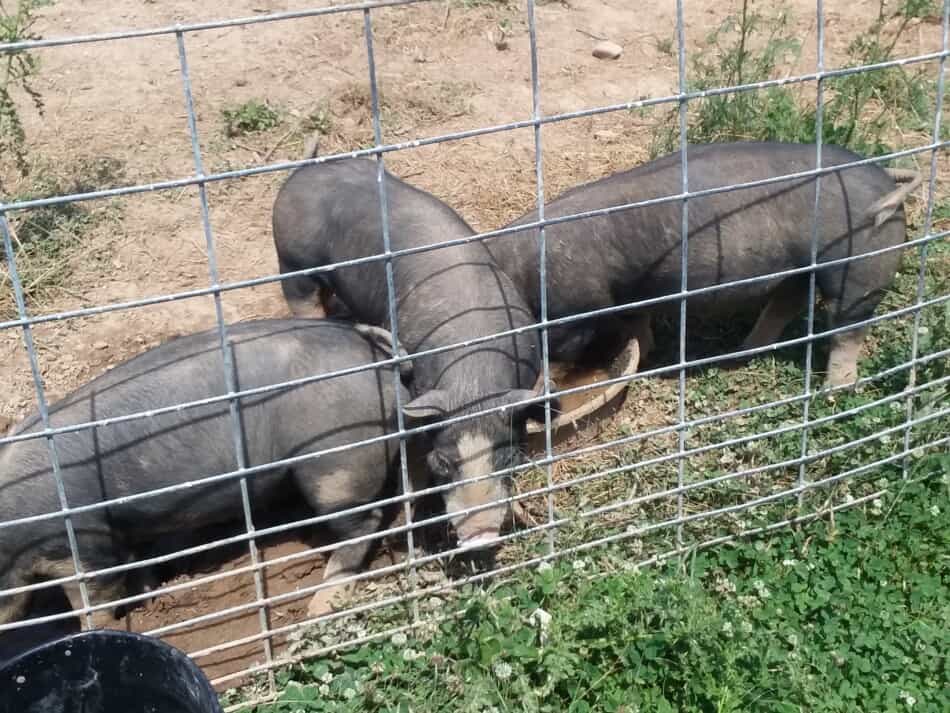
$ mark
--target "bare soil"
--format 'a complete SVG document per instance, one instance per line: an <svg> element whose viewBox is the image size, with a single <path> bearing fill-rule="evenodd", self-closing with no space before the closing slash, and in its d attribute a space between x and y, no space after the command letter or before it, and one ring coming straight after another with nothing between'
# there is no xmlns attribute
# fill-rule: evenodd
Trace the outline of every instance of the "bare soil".
<svg viewBox="0 0 950 713"><path fill-rule="evenodd" d="M362 14L347 14L196 32L185 37L205 173L300 157L307 132L306 119L316 113L328 120L320 153L366 146L373 141ZM35 85L47 104L43 118L27 107L23 115L36 170L62 175L86 158L109 157L122 165L122 176L98 188L187 177L195 174L174 35L39 50L42 66ZM451 2L374 11L372 17L385 142L401 141L530 118L532 105L528 31L522 4ZM574 0L539 4L537 18L542 112L552 114L671 94L677 88L676 57L662 50L663 42L675 39L672 3L654 0ZM29 306L31 314L47 314L209 286L210 281L198 189L192 187L95 202L116 209L79 236L79 248L68 252L68 275ZM500 227L533 206L536 198L533 130L523 129L388 154L389 169L451 204L480 231ZM202 297L35 326L34 333L46 393L52 401L112 366L173 336L214 326L213 298ZM637 114L623 111L548 125L543 128L544 195L551 197L571 186L636 164L648 158L649 123ZM277 268L270 232L271 207L284 172L207 185L215 256L222 283L273 274ZM267 0L138 2L133 0L89 0L81 4L61 2L42 9L37 29L46 38L293 10L299 4ZM132 629L145 632L254 600L253 579L247 574L164 595L131 613ZM34 408L35 393L20 329L0 331L0 428L17 421ZM827 67L839 66L853 33L874 18L879 3L867 0L827 0ZM191 653L259 632L256 610L221 622L167 635L170 642ZM288 314L277 284L223 293L224 315L229 322ZM265 100L282 111L282 124L262 133L228 138L220 111L251 99ZM652 399L646 385L610 418L611 424L639 428L665 423L674 412L668 398ZM323 564L317 559L269 568L265 587L271 596L319 582ZM199 657L209 676L219 677L262 661L261 642ZM693 46L732 10L732 3L687 3L686 33ZM804 50L796 71L814 67L814 2L791 0ZM901 53L939 50L939 27L922 21L913 28ZM247 565L246 551L174 576L173 582ZM305 598L272 609L271 626L299 621L307 611ZM623 56L613 61L592 58L593 35L622 44ZM302 540L289 539L262 548L266 560L304 549ZM506 26L508 49L498 50L487 34ZM579 440L594 441L605 427L592 424ZM14 189L27 186L10 172L4 179Z"/></svg>

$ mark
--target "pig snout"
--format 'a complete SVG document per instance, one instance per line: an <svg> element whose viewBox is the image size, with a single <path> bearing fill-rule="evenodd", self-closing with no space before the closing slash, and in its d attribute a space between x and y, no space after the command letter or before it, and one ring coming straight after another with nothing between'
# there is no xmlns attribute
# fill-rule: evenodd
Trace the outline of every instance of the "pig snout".
<svg viewBox="0 0 950 713"><path fill-rule="evenodd" d="M445 494L446 511L450 514L461 547L468 549L483 549L491 546L498 538L509 509L507 481L501 477L484 478L493 471L492 443L489 439L465 434L457 443L462 463L459 474L461 482ZM480 508L472 512L465 512L475 508Z"/></svg>
<svg viewBox="0 0 950 713"><path fill-rule="evenodd" d="M458 518L452 519L458 538L458 545L465 549L486 549L494 545L499 539L501 526L507 516L507 504L483 510Z"/></svg>

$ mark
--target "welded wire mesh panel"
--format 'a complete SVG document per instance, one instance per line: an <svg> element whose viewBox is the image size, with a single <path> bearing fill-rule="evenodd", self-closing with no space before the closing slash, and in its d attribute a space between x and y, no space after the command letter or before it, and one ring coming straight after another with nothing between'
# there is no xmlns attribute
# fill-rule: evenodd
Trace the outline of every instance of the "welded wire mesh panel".
<svg viewBox="0 0 950 713"><path fill-rule="evenodd" d="M35 165L30 176L3 167L0 224L6 266L0 330L7 353L5 411L14 427L0 440L0 638L12 646L71 627L107 623L117 606L132 628L164 638L194 656L220 689L249 684L244 701L274 697L277 667L453 616L473 589L552 559L614 547L634 566L816 518L878 497L900 479L938 472L932 455L947 450L950 314L943 109L950 1L931 15L906 3L893 18L831 2L800 3L799 18L754 16L747 2L722 10L680 0L641 9L656 33L642 63L629 43L617 65L590 56L589 33L564 6L390 0L213 20L150 14L140 30L113 30L125 20L83 24L59 8L40 18L46 35L0 44L2 57L40 57L56 78L47 88L47 145L117 133L123 164L79 162L82 180L30 182L66 169ZM768 147L753 180L703 161L700 144L752 139L806 143L809 158L773 171ZM369 167L363 183L347 175L288 206L304 261L274 252L280 208L273 200L287 180L353 165ZM853 214L843 176L881 165L895 168L897 200L869 216ZM287 336L289 311L319 297L326 311L336 297L349 309L323 337ZM561 338L590 330L618 344L561 360ZM874 309L835 314L835 279L850 283ZM648 173L563 191L652 160L672 177L668 186ZM601 8L603 28L634 32L641 21L631 9ZM103 84L91 100L75 99L71 70ZM904 242L854 243L907 220ZM520 263L505 277L498 256L517 241ZM513 365L493 359L510 344L530 344ZM774 242L791 222L806 239L793 246ZM798 213L780 206L794 187L808 206ZM483 47L460 42L482 25L492 30ZM835 361L863 348L857 374ZM849 228L828 245L826 226L842 219ZM292 110L257 101L255 93L282 97ZM766 268L731 270L729 254ZM330 234L329 254L304 248ZM734 303L751 307L751 317L721 311ZM313 155L299 150L310 134L320 137ZM662 270L674 276L669 290L654 287ZM328 200L322 224L307 213ZM771 209L739 197L768 195ZM740 337L773 330L766 343ZM44 120L25 113L29 133ZM662 235L669 251L650 254Z"/></svg>

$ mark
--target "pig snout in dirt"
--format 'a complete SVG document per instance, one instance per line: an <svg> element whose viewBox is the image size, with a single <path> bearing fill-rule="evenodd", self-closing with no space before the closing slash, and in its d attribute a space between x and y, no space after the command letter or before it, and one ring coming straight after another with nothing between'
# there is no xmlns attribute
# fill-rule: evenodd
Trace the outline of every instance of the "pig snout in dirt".
<svg viewBox="0 0 950 713"><path fill-rule="evenodd" d="M812 175L688 199L688 289L695 290L741 280L764 279L688 296L687 306L690 317L725 319L746 312L758 318L743 348L761 348L779 340L785 327L806 310L810 280L806 271L782 278L766 278L770 274L810 267L816 180ZM830 328L856 326L832 334L825 386L834 387L852 383L858 376L857 363L866 330L860 323L871 317L895 276L901 257L898 248L853 261L848 258L902 245L906 234L903 201L920 182L915 172L886 170L874 165L861 165L827 172L821 177L815 278ZM546 286L549 318L557 318L638 301L676 295L681 289L682 201L668 201L546 226ZM695 192L815 170L816 146L770 142L692 145L687 148L688 190ZM676 195L683 190L680 152L569 190L545 206L546 220ZM525 295L536 317L540 311L537 228L501 236L485 246ZM571 361L599 333L617 329L616 317L582 320L550 331L551 357ZM857 161L863 157L841 148L825 145L822 156L823 169ZM639 311L676 314L680 302L672 298ZM536 210L513 222L510 227L537 221ZM843 261L821 268L821 262Z"/></svg>
<svg viewBox="0 0 950 713"><path fill-rule="evenodd" d="M470 415L496 405L508 407L503 414L486 414L442 428L429 435L435 450L428 460L431 472L445 484L457 484L443 492L447 511L465 513L451 519L462 542L485 543L497 538L506 509L507 481L497 478L484 478L521 451L525 438L525 419L535 410L514 405L535 385L540 368L538 332L528 329L536 320L520 292L480 243L465 243L399 256L391 262L399 344L411 354L440 349L444 351L413 357L412 401L403 408L408 421L431 423L447 415ZM377 162L364 159L349 159L299 168L281 187L274 205L273 224L275 245L282 273L364 259L384 252ZM339 301L350 318L390 329L390 311L385 262L376 259L318 273L319 277L283 281L288 305L312 304L316 295L327 305L327 294ZM442 201L386 172L384 176L387 198L390 247L394 252L429 246L475 235L470 226ZM480 337L487 341L454 347Z"/></svg>
<svg viewBox="0 0 950 713"><path fill-rule="evenodd" d="M237 469L228 399L156 414L154 410L227 394L217 330L172 340L115 367L50 408L51 425L58 428L150 410L149 416L56 435L55 443L67 500L75 508L181 484L182 489L72 514L80 564L86 573L130 562L158 536L239 520L243 511L239 482L234 478L194 484L201 478L233 472ZM410 396L389 365L251 395L239 399L247 463L251 466L382 437L396 431L396 388L404 403ZM391 509L369 507L398 490L398 441L386 439L248 475L252 505L258 509L285 498L294 487L316 513L328 514L363 506L365 510L326 522L337 541L378 532L392 519ZM229 330L237 388L244 391L391 359L391 335L377 327L316 320L262 320L235 324ZM0 591L73 574L72 556L62 520L54 517L0 529ZM0 520L6 521L60 510L45 438L15 441L0 448ZM369 539L334 549L324 570L325 582L357 573L366 564L376 541ZM127 582L118 573L88 579L87 590L93 607L123 597ZM22 617L29 595L19 594L0 599L0 623ZM64 586L73 610L83 607L77 584ZM43 426L35 416L19 426L18 434L41 431ZM97 609L93 625L108 625L113 613ZM317 613L326 598L321 591L311 604L311 613ZM411 365L400 362L404 377Z"/></svg>
<svg viewBox="0 0 950 713"><path fill-rule="evenodd" d="M504 406L504 410L475 417L471 422L461 421L435 431L426 460L434 485L450 486L443 493L446 511L457 534L459 547L469 549L486 549L497 543L503 525L510 513L510 486L512 474L506 471L523 462L520 441L511 435L524 433L527 419L543 420L543 402L523 403L538 396L536 390L513 390L500 398L487 401L482 405L483 410ZM412 424L431 422L462 414L453 411L447 394L433 389L406 405L404 411Z"/></svg>

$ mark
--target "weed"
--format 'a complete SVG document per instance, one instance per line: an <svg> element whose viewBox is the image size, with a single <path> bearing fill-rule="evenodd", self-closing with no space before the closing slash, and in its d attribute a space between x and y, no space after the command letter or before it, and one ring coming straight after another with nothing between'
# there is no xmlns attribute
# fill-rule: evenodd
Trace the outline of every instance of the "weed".
<svg viewBox="0 0 950 713"><path fill-rule="evenodd" d="M894 67L826 79L822 121L822 141L846 147L869 156L888 152L887 135L896 126L910 131L925 128L931 101L930 83L925 79L925 71ZM780 8L771 17L752 9L750 0L743 0L740 9L706 37L703 49L694 53L688 78L689 91L701 91L761 82L776 78L779 69L798 56L801 48L791 29L789 12ZM800 89L781 86L716 95L691 102L687 140L696 143L748 140L771 140L795 142L814 142L818 117L814 101L805 100ZM930 14L932 2L925 0L904 0L895 14L887 18L882 1L878 18L849 45L847 66L859 66L892 60L894 48L913 19ZM678 143L679 132L675 108L656 126L650 151L653 157L673 150Z"/></svg>
<svg viewBox="0 0 950 713"><path fill-rule="evenodd" d="M238 107L222 109L222 113L225 123L225 134L229 137L234 137L252 133L256 133L269 130L277 126L281 123L280 113L266 102L251 99Z"/></svg>
<svg viewBox="0 0 950 713"><path fill-rule="evenodd" d="M675 53L674 42L674 37L667 37L663 38L655 37L653 43L656 50L661 54L672 57Z"/></svg>
<svg viewBox="0 0 950 713"><path fill-rule="evenodd" d="M10 226L14 244L17 269L28 305L48 295L61 285L70 272L70 252L81 244L81 238L86 231L113 211L114 203L98 206L89 202L43 206L11 214ZM66 179L47 171L31 171L35 176L28 189L13 197L13 202L86 192L112 186L122 178L124 167L121 161L106 156L92 159L80 159L68 170ZM9 287L5 253L0 245L0 258L3 262L0 279L3 292L0 296L0 313L5 319L13 316L15 311Z"/></svg>
<svg viewBox="0 0 950 713"><path fill-rule="evenodd" d="M305 131L318 133L322 135L328 135L332 129L333 125L333 120L332 115L327 105L324 105L308 113L303 119L301 123L301 128Z"/></svg>
<svg viewBox="0 0 950 713"><path fill-rule="evenodd" d="M28 51L20 50L0 55L0 154L12 157L20 173L25 176L29 167L26 158L26 135L12 89L18 88L28 95L36 110L42 115L44 106L41 96L31 83L39 67L39 60ZM15 12L9 12L0 1L0 43L11 43L41 39L32 29L36 21L35 10L39 7L49 4L49 0L18 0Z"/></svg>

